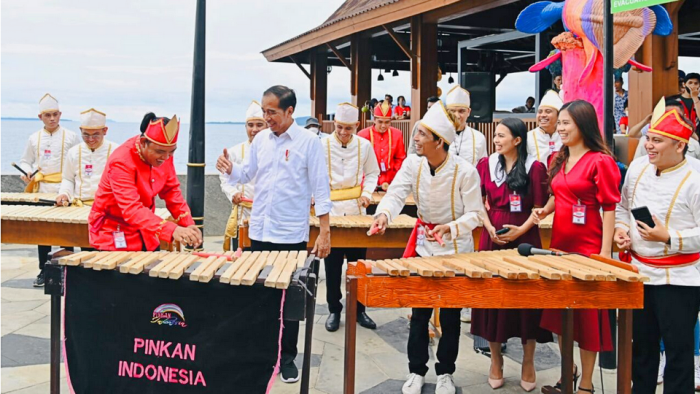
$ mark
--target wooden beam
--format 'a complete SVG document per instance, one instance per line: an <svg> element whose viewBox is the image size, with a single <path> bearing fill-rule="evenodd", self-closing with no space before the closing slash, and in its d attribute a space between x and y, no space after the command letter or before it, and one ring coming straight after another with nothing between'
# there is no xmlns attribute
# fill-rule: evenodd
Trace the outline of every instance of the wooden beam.
<svg viewBox="0 0 700 394"><path fill-rule="evenodd" d="M399 36L397 36L393 29L389 27L386 25L381 25L384 29L393 40L406 55L408 59L412 59L416 56L415 55Z"/></svg>
<svg viewBox="0 0 700 394"><path fill-rule="evenodd" d="M344 65L351 71L352 71L352 67L350 63L347 60L332 44L326 42L326 46L333 52L340 62Z"/></svg>
<svg viewBox="0 0 700 394"><path fill-rule="evenodd" d="M411 50L416 55L411 61L411 103L412 107L411 116L411 128L425 113L427 109L427 98L437 94L437 75L438 71L437 58L437 23L426 23L421 16L416 16L411 18Z"/></svg>
<svg viewBox="0 0 700 394"><path fill-rule="evenodd" d="M384 24L389 24L457 3L464 3L469 6L487 9L504 4L513 3L518 0L402 0L402 1L389 4L368 11L351 18L345 19L310 32L263 51L263 55L270 62L277 61L290 55L296 54L326 43L335 41L339 39L348 37L355 33L362 32L378 27Z"/></svg>
<svg viewBox="0 0 700 394"><path fill-rule="evenodd" d="M358 34L354 34L351 39L351 89L352 103L358 107L362 107L366 101L370 99L371 93L371 38Z"/></svg>
<svg viewBox="0 0 700 394"><path fill-rule="evenodd" d="M311 116L316 117L322 122L327 112L327 79L328 75L327 70L327 58L325 50L319 50L319 48L314 48L311 52L310 56L311 72L310 94L311 102Z"/></svg>
<svg viewBox="0 0 700 394"><path fill-rule="evenodd" d="M451 20L474 14L505 5L517 2L519 0L464 0L459 2L453 3L443 7L437 8L431 11L427 12L423 15L424 21L430 23L442 23Z"/></svg>
<svg viewBox="0 0 700 394"><path fill-rule="evenodd" d="M299 68L307 77L307 78L311 79L311 74L292 56L289 56L289 57Z"/></svg>

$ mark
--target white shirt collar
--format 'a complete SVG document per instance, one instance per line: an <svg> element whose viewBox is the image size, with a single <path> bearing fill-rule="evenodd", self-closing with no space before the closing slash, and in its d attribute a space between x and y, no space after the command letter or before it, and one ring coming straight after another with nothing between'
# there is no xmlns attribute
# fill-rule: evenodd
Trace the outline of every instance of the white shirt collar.
<svg viewBox="0 0 700 394"><path fill-rule="evenodd" d="M501 166L499 162L500 153L494 153L489 156L489 168L491 180L493 182L499 187L506 181L507 175L504 170ZM529 174L530 170L536 159L533 155L528 155L525 165L527 174Z"/></svg>

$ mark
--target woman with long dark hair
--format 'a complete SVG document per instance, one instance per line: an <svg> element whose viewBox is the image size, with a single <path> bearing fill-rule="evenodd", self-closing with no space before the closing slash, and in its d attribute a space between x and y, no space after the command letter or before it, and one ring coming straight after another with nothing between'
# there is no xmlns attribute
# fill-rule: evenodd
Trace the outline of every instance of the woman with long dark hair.
<svg viewBox="0 0 700 394"><path fill-rule="evenodd" d="M551 247L567 252L587 255L598 254L611 257L616 205L620 200L620 172L612 155L602 139L594 107L586 101L577 100L564 105L559 114L557 130L564 146L552 163L549 174L552 196L544 208L534 209L533 216L537 221L554 212ZM578 392L593 393L592 377L598 352L612 350L612 343L607 311L576 309L574 313L574 340L578 342L581 355L582 374ZM561 335L561 310L544 310L540 326ZM578 369L574 367L574 381L578 379Z"/></svg>
<svg viewBox="0 0 700 394"><path fill-rule="evenodd" d="M527 128L520 119L507 118L502 120L495 130L494 143L496 152L486 158L481 159L477 166L481 181L481 192L489 208L488 213L483 217L485 233L480 239L479 250L515 249L521 243L529 243L541 248L541 242L539 232L530 213L534 207L543 207L548 198L546 167L534 157L527 154ZM487 339L491 350L491 364L488 381L489 385L495 389L503 386L503 357L501 353L501 344L513 337L521 338L524 351L521 378L521 387L528 392L536 389L536 376L534 364L534 355L536 343L552 342L552 334L539 327L542 310L485 309L474 309L472 313L471 333ZM508 230L503 234L496 234L500 230Z"/></svg>

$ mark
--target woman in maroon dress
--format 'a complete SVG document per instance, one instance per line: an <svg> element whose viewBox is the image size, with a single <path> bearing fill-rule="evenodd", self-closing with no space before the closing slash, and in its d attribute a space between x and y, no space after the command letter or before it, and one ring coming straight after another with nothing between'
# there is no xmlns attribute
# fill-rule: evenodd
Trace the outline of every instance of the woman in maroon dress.
<svg viewBox="0 0 700 394"><path fill-rule="evenodd" d="M620 172L609 150L602 139L594 107L586 101L578 100L563 105L559 115L557 130L564 146L552 163L549 172L552 195L545 207L533 211L536 222L554 212L551 247L562 251L587 255L596 254L611 257L616 205L620 200ZM593 392L592 377L598 352L612 350L608 311L576 309L574 313L574 340L578 342L581 355L582 374L579 392ZM561 335L561 310L544 310L540 326ZM573 373L577 381L577 368Z"/></svg>
<svg viewBox="0 0 700 394"><path fill-rule="evenodd" d="M548 183L546 167L533 157L527 157L527 128L521 120L514 118L506 118L495 129L494 142L496 152L489 157L481 159L477 166L481 181L481 190L489 209L484 221L484 229L489 233L480 238L479 250L516 249L519 243L529 243L537 247L541 247L539 231L530 213L534 207L543 207L548 198ZM534 364L534 355L536 342L544 343L553 341L551 333L539 327L542 310L484 309L474 309L472 313L471 333L482 337L489 341L491 353L491 363L488 382L493 389L503 386L503 358L501 352L501 344L513 337L521 338L524 350L521 378L521 387L528 392L536 388L536 376ZM500 235L495 234L500 229L509 229L507 233Z"/></svg>

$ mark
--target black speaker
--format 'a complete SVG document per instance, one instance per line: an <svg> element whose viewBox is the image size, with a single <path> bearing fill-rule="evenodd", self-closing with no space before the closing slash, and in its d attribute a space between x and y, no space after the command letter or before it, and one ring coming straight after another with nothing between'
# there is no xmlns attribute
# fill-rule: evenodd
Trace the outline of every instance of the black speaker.
<svg viewBox="0 0 700 394"><path fill-rule="evenodd" d="M495 75L491 72L462 72L460 80L460 85L470 92L471 106L471 114L467 122L488 123L493 122L493 114L495 110Z"/></svg>

